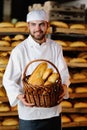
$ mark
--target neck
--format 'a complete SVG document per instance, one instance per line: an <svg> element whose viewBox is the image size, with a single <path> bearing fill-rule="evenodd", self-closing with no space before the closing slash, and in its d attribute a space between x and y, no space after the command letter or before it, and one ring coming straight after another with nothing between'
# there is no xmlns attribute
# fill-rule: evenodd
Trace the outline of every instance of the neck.
<svg viewBox="0 0 87 130"><path fill-rule="evenodd" d="M41 39L43 40L38 40L33 38L34 40L35 41L39 44L41 45L42 44L46 41L46 38Z"/></svg>

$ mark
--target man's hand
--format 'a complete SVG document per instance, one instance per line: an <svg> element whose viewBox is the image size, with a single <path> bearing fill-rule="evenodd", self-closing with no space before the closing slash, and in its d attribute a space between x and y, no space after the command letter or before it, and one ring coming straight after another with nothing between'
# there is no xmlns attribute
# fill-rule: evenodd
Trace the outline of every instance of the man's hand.
<svg viewBox="0 0 87 130"><path fill-rule="evenodd" d="M35 104L29 103L27 103L27 102L24 95L22 94L21 94L16 97L26 106L32 107L36 105Z"/></svg>
<svg viewBox="0 0 87 130"><path fill-rule="evenodd" d="M64 98L65 95L67 90L67 87L64 83L62 86L63 90L61 94L59 95L58 102L56 103L60 104Z"/></svg>

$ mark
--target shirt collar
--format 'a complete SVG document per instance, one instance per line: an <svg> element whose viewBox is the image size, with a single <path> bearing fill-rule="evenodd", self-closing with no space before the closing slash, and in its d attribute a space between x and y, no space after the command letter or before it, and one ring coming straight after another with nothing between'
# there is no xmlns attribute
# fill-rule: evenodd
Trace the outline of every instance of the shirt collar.
<svg viewBox="0 0 87 130"><path fill-rule="evenodd" d="M28 39L29 43L27 43L31 46L35 46L40 47L45 45L45 43L46 45L48 40L46 38L46 42L45 42L42 44L41 45L39 44L35 41L33 39L31 35L29 35Z"/></svg>

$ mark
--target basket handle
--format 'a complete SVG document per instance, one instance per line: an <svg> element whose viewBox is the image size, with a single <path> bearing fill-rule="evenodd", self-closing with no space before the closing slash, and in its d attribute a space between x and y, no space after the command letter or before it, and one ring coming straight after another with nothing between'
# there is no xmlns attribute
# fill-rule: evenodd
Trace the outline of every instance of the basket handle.
<svg viewBox="0 0 87 130"><path fill-rule="evenodd" d="M35 59L37 60L33 60L29 62L26 66L24 70L23 76L23 80L26 76L26 72L30 64L35 63L33 62L38 62L43 61L47 62L53 66L57 72L58 74L59 72L57 68L51 61L44 59Z"/></svg>

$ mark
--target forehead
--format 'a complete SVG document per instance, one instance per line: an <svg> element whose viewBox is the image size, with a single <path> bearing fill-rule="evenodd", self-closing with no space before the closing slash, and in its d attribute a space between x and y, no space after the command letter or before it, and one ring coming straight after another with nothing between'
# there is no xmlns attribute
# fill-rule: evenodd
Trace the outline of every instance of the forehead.
<svg viewBox="0 0 87 130"><path fill-rule="evenodd" d="M44 23L48 23L46 21L42 20L36 20L28 22L31 24L32 23L39 24Z"/></svg>

